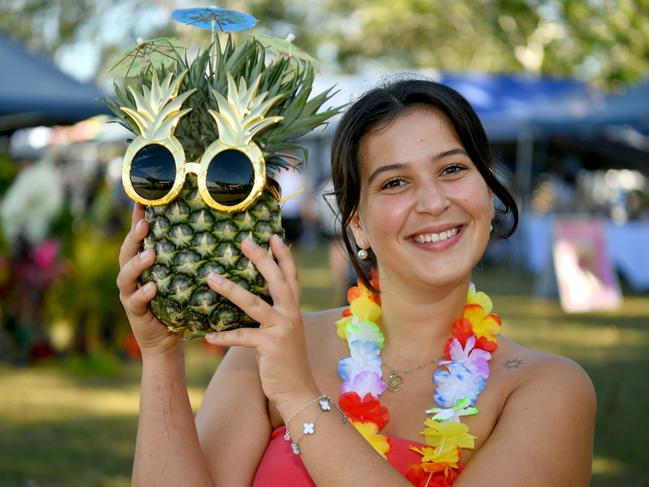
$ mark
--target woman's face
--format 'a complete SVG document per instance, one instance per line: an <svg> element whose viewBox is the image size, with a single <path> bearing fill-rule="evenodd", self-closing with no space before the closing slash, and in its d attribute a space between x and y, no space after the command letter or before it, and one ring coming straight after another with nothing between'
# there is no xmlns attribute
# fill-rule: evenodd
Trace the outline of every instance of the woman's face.
<svg viewBox="0 0 649 487"><path fill-rule="evenodd" d="M483 254L489 239L491 221L494 216L491 191L464 149L452 125L443 113L434 108L413 108L384 127L366 134L361 141L359 154L361 162L361 195L358 211L351 223L357 244L362 247L371 247L377 258L381 280L396 279L404 284L423 282L435 287L469 279L471 271Z"/></svg>

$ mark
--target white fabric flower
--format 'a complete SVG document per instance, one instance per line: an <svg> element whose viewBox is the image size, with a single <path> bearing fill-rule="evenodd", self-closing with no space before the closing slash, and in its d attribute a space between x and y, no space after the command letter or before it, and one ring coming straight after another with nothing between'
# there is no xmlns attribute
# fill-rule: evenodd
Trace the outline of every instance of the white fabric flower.
<svg viewBox="0 0 649 487"><path fill-rule="evenodd" d="M62 182L58 172L51 162L43 161L30 166L21 171L5 195L0 213L5 238L12 243L22 233L31 245L37 245L47 237L50 224L62 209L64 199Z"/></svg>

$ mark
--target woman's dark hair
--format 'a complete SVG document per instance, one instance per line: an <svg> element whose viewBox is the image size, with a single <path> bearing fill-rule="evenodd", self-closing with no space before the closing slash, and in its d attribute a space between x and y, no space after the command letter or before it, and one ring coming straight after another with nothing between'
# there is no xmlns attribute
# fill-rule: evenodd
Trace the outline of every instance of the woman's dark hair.
<svg viewBox="0 0 649 487"><path fill-rule="evenodd" d="M356 246L352 244L347 229L352 217L358 208L361 186L359 149L362 138L373 130L384 127L401 115L416 109L428 107L442 111L450 120L464 148L489 187L499 200L496 205L497 215L494 221L494 233L502 238L507 238L513 234L518 224L518 209L514 198L495 175L496 163L493 157L485 131L475 111L463 96L448 86L424 79L400 79L372 89L364 94L346 111L337 128L332 145L332 176L338 209L343 241L355 270L364 284L373 291L377 291L370 282L369 267L376 265L374 254L369 252L368 265L361 265L356 255Z"/></svg>

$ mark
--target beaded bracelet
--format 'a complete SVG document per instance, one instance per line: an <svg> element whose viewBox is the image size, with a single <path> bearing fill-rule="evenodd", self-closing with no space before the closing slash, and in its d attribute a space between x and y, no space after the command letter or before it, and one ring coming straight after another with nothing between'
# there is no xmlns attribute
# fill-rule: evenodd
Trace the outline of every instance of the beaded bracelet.
<svg viewBox="0 0 649 487"><path fill-rule="evenodd" d="M316 434L316 422L322 414L330 411L332 403L328 396L322 395L310 401L291 416L286 422L286 431L283 438L287 441L291 441L291 445L292 450L295 455L300 455L299 443L304 436ZM312 420L303 422L303 433L296 441L292 441L288 428L290 422L296 415L305 410L316 402L318 403L320 409L317 415ZM334 403L334 407L341 415L343 424L347 422L347 418L343 411Z"/></svg>

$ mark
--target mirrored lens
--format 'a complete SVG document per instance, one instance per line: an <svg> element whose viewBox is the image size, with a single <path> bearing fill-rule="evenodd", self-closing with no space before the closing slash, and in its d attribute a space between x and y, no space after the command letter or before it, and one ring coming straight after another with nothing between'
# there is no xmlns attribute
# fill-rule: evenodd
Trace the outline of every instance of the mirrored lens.
<svg viewBox="0 0 649 487"><path fill-rule="evenodd" d="M237 150L230 149L219 153L210 162L207 173L207 188L212 198L217 202L226 206L233 206L245 200L252 190L254 183L254 169L250 160L245 154Z"/></svg>
<svg viewBox="0 0 649 487"><path fill-rule="evenodd" d="M130 173L130 181L136 193L143 198L150 200L156 200L161 198L168 194L172 188L174 183L176 174L175 163L172 153L168 149L161 145L157 144L152 144L144 147L137 152L133 158Z"/></svg>

